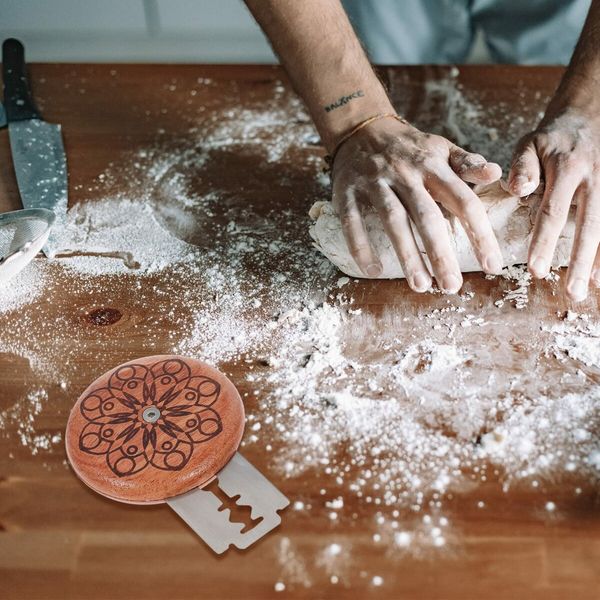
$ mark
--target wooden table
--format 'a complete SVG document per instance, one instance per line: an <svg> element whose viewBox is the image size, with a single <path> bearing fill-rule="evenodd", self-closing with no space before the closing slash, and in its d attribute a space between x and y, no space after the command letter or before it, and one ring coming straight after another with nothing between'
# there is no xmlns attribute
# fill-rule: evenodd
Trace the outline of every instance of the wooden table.
<svg viewBox="0 0 600 600"><path fill-rule="evenodd" d="M579 482L584 492L577 499L557 482L546 488L562 505L561 519L549 519L536 515L539 498L531 490L517 489L505 495L495 481L454 499L449 509L460 534L454 550L436 555L392 557L372 541L370 514L358 497L347 497L346 510L358 518L331 524L319 492L323 479L286 480L271 471L271 456L260 442L249 449L246 455L293 500L299 495L314 506L310 513L287 510L281 528L244 554L234 551L216 558L173 513L163 506L140 508L114 503L89 491L67 467L62 443L34 453L20 442L18 420L9 419L0 434L0 598L256 598L279 597L334 598L600 598L600 525L597 490L587 481ZM160 142L167 146L185 136L204 110L214 115L237 106L255 107L273 99L278 80L285 83L284 95L289 99L289 87L280 68L259 66L133 65L47 65L31 66L35 95L47 120L63 124L69 166L70 202L91 201L128 186L118 170L139 150ZM127 281L110 287L60 292L55 281L50 296L0 316L0 336L10 336L13 352L0 354L0 415L35 389L44 389L49 398L33 424L35 435L63 434L69 410L83 389L102 372L133 357L170 349L171 335L182 323L168 314L169 303L150 286L140 296ZM227 177L231 186L265 206L281 201L280 185L286 189L291 212L300 218L319 191L313 168L302 167L307 150L290 148L279 161L266 165L252 160L252 148L237 163L234 155L215 162L197 188L206 192L214 181ZM496 116L500 137L532 124L562 72L556 68L464 67L457 76L464 89L476 92L483 107L490 101L503 108ZM383 68L380 72L400 111L423 127L460 138L455 120L460 109L448 95L436 106L437 81L452 76L446 68ZM362 282L351 286L358 306L377 315L383 308L410 313L440 305L439 299L411 294L403 282ZM340 539L352 544L352 557L344 579L335 585L313 559L327 544ZM7 131L0 132L0 211L19 208L19 198L11 163ZM69 378L63 385L17 350L20 335L23 348L50 347L64 359ZM287 582L284 592L276 592L273 584L281 579L281 539L287 539L308 571L306 581ZM551 315L568 307L546 285L533 286L539 313L514 320L527 331L540 314ZM496 284L474 274L466 277L468 288L487 298ZM221 365L246 392L250 389L243 377L246 362L233 360ZM594 295L580 309L597 314L599 295ZM491 509L480 511L473 499L485 498ZM97 309L118 309L117 320ZM108 170L117 175L108 182L100 175ZM374 573L384 578L381 587L373 584ZM199 84L198 78L210 78L211 86ZM309 151L316 156L323 152L318 146ZM153 280L160 288L160 273Z"/></svg>

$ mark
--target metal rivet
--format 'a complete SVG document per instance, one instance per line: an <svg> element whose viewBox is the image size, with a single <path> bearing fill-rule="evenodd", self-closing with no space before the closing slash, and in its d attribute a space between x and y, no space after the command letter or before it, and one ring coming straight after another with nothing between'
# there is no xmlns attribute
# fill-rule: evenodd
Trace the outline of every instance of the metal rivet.
<svg viewBox="0 0 600 600"><path fill-rule="evenodd" d="M160 418L161 414L160 410L156 406L152 406L147 408L143 410L142 416L143 420L149 423L154 423Z"/></svg>

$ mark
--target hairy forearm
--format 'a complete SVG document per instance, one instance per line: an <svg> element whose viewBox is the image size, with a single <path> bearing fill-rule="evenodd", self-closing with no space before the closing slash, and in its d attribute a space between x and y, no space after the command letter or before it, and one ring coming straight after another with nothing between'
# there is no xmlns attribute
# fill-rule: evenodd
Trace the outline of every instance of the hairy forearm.
<svg viewBox="0 0 600 600"><path fill-rule="evenodd" d="M550 104L548 112L553 113L560 112L567 108L576 108L585 113L598 113L600 106L600 0L592 0L588 15L572 58L554 98Z"/></svg>
<svg viewBox="0 0 600 600"><path fill-rule="evenodd" d="M247 5L270 40L297 91L305 102L326 147L331 151L342 134L361 121L380 113L393 112L392 106L382 85L375 74L351 26L339 0L246 0Z"/></svg>

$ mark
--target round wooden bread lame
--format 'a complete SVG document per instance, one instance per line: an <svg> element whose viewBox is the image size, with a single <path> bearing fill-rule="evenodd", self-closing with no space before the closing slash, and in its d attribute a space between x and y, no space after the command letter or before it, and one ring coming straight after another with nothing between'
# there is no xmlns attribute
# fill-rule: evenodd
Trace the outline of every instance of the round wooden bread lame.
<svg viewBox="0 0 600 600"><path fill-rule="evenodd" d="M221 372L197 360L176 356L150 356L123 364L102 375L85 390L71 411L66 430L67 455L76 474L96 492L118 501L139 504L155 504L209 483L237 451L244 430L244 407L236 388Z"/></svg>
<svg viewBox="0 0 600 600"><path fill-rule="evenodd" d="M96 492L117 501L135 504L153 504L166 502L217 552L223 552L231 543L243 549L280 523L278 512L290 502L249 463L237 453L244 429L244 407L237 389L223 373L200 361L180 356L161 355L141 358L120 365L101 376L86 389L71 410L65 436L67 456L77 476ZM229 510L221 508L221 501L211 492L200 490L217 477L219 488L232 498L239 496L238 503L251 506L253 519L259 519L259 524L242 534L244 524L228 521Z"/></svg>

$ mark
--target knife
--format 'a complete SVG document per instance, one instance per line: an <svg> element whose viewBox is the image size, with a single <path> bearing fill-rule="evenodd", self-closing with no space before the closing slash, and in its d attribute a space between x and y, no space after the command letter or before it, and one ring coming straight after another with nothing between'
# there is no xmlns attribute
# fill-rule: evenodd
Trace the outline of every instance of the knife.
<svg viewBox="0 0 600 600"><path fill-rule="evenodd" d="M3 106L1 102L0 104L0 128L3 128L5 125L6 127L6 114Z"/></svg>
<svg viewBox="0 0 600 600"><path fill-rule="evenodd" d="M3 42L2 51L4 89L4 103L14 167L22 203L25 208L44 208L54 211L56 218L55 225L46 244L42 250L46 256L53 256L58 248L58 237L66 222L68 195L66 158L62 138L60 125L51 124L44 121L33 100L27 76L23 44L15 39L8 39Z"/></svg>

